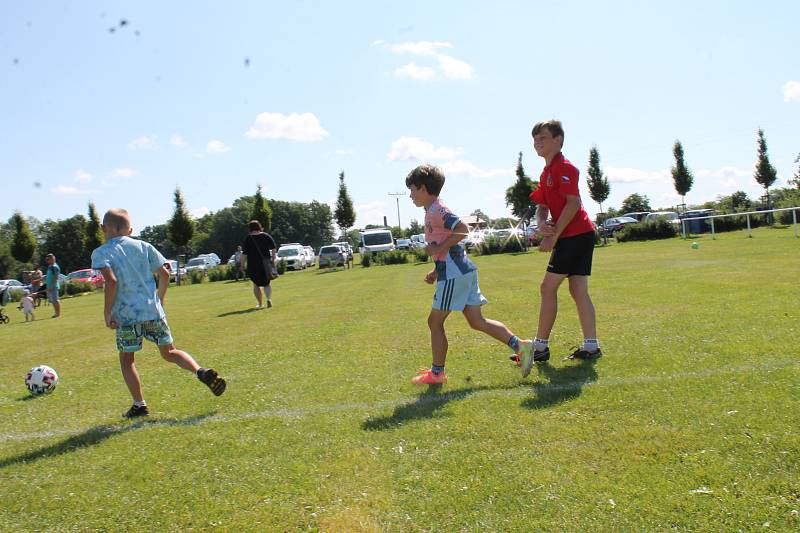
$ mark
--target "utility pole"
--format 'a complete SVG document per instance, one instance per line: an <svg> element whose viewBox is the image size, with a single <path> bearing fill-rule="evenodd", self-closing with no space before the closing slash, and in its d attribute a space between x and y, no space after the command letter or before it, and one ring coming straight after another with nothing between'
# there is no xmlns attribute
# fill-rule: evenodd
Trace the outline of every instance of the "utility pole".
<svg viewBox="0 0 800 533"><path fill-rule="evenodd" d="M388 193L389 196L393 196L396 197L397 205L398 227L399 228L401 232L402 230L400 219L399 201L399 197L404 196L408 193Z"/></svg>

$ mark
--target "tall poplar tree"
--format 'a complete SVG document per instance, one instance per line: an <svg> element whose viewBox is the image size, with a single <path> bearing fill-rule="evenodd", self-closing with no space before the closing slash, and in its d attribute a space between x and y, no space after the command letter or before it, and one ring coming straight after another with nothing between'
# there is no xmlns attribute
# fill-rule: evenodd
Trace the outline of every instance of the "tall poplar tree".
<svg viewBox="0 0 800 533"><path fill-rule="evenodd" d="M771 205L769 193L769 188L777 179L777 171L770 163L767 152L767 145L763 130L759 128L757 136L758 153L757 158L757 162L754 173L754 178L761 186L765 188L767 203L767 208L771 210Z"/></svg>
<svg viewBox="0 0 800 533"><path fill-rule="evenodd" d="M600 214L603 215L602 203L607 199L610 193L610 185L606 177L604 176L600 167L600 159L599 152L596 146L593 146L590 151L589 160L589 165L587 169L588 176L587 183L591 198L599 204L600 208Z"/></svg>
<svg viewBox="0 0 800 533"><path fill-rule="evenodd" d="M522 152L519 152L518 160L515 173L517 178L514 184L506 190L505 198L507 206L511 207L511 211L515 217L521 217L530 206L531 209L535 205L531 199L530 195L534 187L534 183L525 173L522 163Z"/></svg>
<svg viewBox="0 0 800 533"><path fill-rule="evenodd" d="M671 170L672 175L676 192L682 197L682 203L684 210L686 209L685 198L686 193L692 188L694 178L691 172L686 165L684 159L684 151L682 145L679 140L676 140L673 147L673 153L675 160L675 165Z"/></svg>
<svg viewBox="0 0 800 533"><path fill-rule="evenodd" d="M100 221L94 203L89 202L88 207L88 221L86 227L86 231L87 235L86 240L86 250L89 257L90 257L92 252L104 242L104 236L101 227Z"/></svg>
<svg viewBox="0 0 800 533"><path fill-rule="evenodd" d="M11 222L14 232L10 248L11 255L18 261L22 263L28 263L32 258L35 251L36 241L34 236L29 227L27 222L20 211L16 211L12 217Z"/></svg>
<svg viewBox="0 0 800 533"><path fill-rule="evenodd" d="M339 173L339 188L337 201L334 215L336 222L340 229L342 236L346 235L347 230L355 224L356 215L354 210L352 201L348 193L344 180L344 171Z"/></svg>
<svg viewBox="0 0 800 533"><path fill-rule="evenodd" d="M194 235L195 225L185 205L183 197L180 188L176 187L174 194L175 209L172 218L168 221L167 228L167 233L170 239L179 251L185 252L185 247Z"/></svg>
<svg viewBox="0 0 800 533"><path fill-rule="evenodd" d="M262 186L258 184L256 193L254 197L254 204L251 216L251 220L256 220L260 222L265 231L271 231L272 215L272 210L267 201L262 194Z"/></svg>

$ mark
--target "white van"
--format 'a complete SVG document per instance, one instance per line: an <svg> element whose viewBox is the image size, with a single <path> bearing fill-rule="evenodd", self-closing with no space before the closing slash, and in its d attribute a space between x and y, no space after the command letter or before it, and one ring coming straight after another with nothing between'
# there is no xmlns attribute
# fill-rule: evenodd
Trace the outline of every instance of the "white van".
<svg viewBox="0 0 800 533"><path fill-rule="evenodd" d="M393 251L395 248L394 240L391 231L387 229L369 229L360 232L360 237L359 250L361 254L388 251Z"/></svg>

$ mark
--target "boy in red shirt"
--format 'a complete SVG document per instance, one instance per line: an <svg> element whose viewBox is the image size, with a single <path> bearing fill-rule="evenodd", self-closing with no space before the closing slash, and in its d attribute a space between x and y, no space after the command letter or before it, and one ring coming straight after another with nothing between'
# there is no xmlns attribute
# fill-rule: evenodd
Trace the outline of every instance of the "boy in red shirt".
<svg viewBox="0 0 800 533"><path fill-rule="evenodd" d="M557 291L564 278L568 278L570 293L576 304L584 340L580 348L571 355L571 359L594 360L602 355L597 338L595 310L588 291L588 279L591 274L592 258L595 240L595 227L582 205L578 188L579 171L561 153L564 140L564 132L560 121L551 120L537 123L532 129L533 145L537 155L545 159L546 165L541 175L538 187L530 196L537 205L536 219L542 239L538 249L542 252L552 252L545 276L540 285L541 301L537 334L534 340L534 350L530 355L526 353L521 357L522 374L527 377L534 363L550 360L549 337L557 316Z"/></svg>

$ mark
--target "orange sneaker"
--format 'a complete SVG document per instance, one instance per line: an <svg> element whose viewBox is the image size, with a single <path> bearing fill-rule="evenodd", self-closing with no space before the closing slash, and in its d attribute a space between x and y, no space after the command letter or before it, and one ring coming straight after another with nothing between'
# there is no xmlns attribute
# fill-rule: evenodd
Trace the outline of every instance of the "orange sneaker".
<svg viewBox="0 0 800 533"><path fill-rule="evenodd" d="M438 375L433 373L432 369L422 369L417 373L419 374L410 381L414 384L425 385L425 384L430 385L447 383L448 379L444 370L440 373Z"/></svg>

